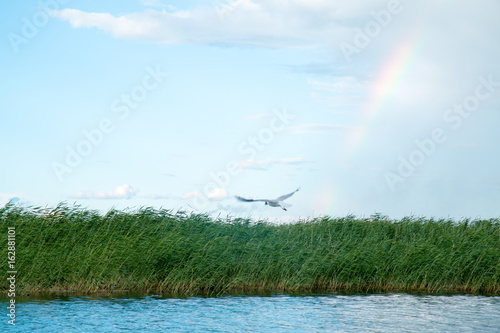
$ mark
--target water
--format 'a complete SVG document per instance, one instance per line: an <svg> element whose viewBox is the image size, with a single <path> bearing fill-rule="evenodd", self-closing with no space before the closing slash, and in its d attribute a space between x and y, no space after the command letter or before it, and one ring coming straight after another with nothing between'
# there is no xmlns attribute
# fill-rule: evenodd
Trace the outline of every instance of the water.
<svg viewBox="0 0 500 333"><path fill-rule="evenodd" d="M0 303L3 310L0 332L167 332L373 332L500 332L500 297L475 296L469 295L435 296L400 294L346 295L304 295L244 296L169 298L160 296L126 297L64 297L23 301L18 300L16 311L16 326L8 325L6 315L6 301Z"/></svg>

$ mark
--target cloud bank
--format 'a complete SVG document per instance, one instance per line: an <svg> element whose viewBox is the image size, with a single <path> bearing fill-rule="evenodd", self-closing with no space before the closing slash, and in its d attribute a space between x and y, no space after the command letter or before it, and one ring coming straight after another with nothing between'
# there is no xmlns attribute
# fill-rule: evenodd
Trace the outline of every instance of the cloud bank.
<svg viewBox="0 0 500 333"><path fill-rule="evenodd" d="M112 190L92 191L81 191L70 197L77 199L130 199L136 195L138 191L128 184L124 184Z"/></svg>
<svg viewBox="0 0 500 333"><path fill-rule="evenodd" d="M359 1L297 0L284 2L279 0L256 1L250 0L235 0L216 6L200 6L187 10L169 8L170 12L148 9L142 12L132 13L115 16L109 13L94 13L73 9L54 10L52 16L64 21L68 21L74 28L97 28L106 32L117 38L126 39L133 39L170 44L229 44L270 47L288 47L303 48L315 47L333 40L340 35L345 34L347 26L368 16L371 10L385 5L385 1Z"/></svg>

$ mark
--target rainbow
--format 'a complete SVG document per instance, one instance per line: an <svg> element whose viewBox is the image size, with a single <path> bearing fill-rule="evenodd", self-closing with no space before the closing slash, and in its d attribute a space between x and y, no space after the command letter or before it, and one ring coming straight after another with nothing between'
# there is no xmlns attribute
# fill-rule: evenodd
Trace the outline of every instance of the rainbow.
<svg viewBox="0 0 500 333"><path fill-rule="evenodd" d="M383 64L370 88L368 101L363 108L359 119L355 128L347 140L345 155L347 160L350 160L360 149L363 143L367 140L370 130L382 114L387 104L393 97L408 70L414 62L419 38L408 38L406 41L396 46L388 60Z"/></svg>
<svg viewBox="0 0 500 333"><path fill-rule="evenodd" d="M411 69L417 55L417 51L420 38L409 38L404 42L399 44L393 49L388 58L381 66L373 81L369 86L367 101L360 110L361 112L354 128L349 134L346 139L344 151L342 155L343 162L349 165L354 158L363 150L363 145L369 142L373 128L376 127L379 120L383 115L388 105L398 91L409 70ZM341 183L334 186L330 182L327 188L324 189L317 200L317 204L316 211L322 214L333 214L341 209L337 200L341 200L337 192L341 187Z"/></svg>
<svg viewBox="0 0 500 333"><path fill-rule="evenodd" d="M430 11L429 16L410 32L406 34L406 38L394 46L388 53L387 60L383 61L376 73L374 79L369 82L365 101L355 122L352 129L345 139L343 151L340 157L345 165L351 165L352 161L363 151L364 146L369 142L374 129L378 126L380 121L398 92L401 85L406 78L410 70L414 69L415 64L421 51L425 46L426 37L431 33L429 23L442 14L454 2L447 0L434 3L435 7ZM336 192L341 190L341 182L332 187L332 183L328 183L329 189L321 193L322 199L318 201L317 209L326 214L331 214L340 208L336 199L340 199L340 195Z"/></svg>

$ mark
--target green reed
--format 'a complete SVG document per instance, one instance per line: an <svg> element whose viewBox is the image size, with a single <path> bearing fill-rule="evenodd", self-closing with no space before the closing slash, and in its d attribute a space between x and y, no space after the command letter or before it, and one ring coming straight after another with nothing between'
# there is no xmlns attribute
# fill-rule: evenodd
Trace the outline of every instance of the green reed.
<svg viewBox="0 0 500 333"><path fill-rule="evenodd" d="M144 208L128 212L112 210L105 214L62 204L53 209L25 208L10 205L0 208L0 222L4 235L1 250L4 263L4 282L7 276L7 227L16 226L16 260L18 292L27 294L69 292L83 293L128 291L189 294L262 291L287 292L378 291L464 292L500 294L500 223L499 219L451 221L409 217L398 220L326 217L280 225L240 218L214 219L202 214L173 213L167 210ZM5 282L0 289L5 293L7 286Z"/></svg>

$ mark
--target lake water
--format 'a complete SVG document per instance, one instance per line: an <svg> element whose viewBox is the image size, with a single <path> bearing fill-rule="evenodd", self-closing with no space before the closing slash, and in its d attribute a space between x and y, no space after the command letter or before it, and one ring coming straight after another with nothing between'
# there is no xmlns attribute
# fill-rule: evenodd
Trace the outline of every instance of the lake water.
<svg viewBox="0 0 500 333"><path fill-rule="evenodd" d="M373 332L500 332L500 297L464 295L438 296L397 294L350 295L335 294L331 295L296 295L201 297L173 298L158 296L128 297L60 297L49 299L18 300L16 310L16 326L9 325L5 299L1 304L3 311L0 332L167 332Z"/></svg>

